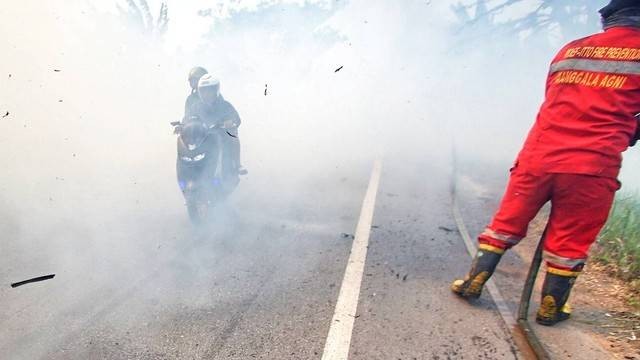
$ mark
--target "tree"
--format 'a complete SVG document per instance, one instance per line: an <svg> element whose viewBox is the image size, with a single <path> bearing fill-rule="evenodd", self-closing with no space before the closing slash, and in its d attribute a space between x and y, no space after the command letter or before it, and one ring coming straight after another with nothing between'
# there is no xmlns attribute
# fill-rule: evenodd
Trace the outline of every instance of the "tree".
<svg viewBox="0 0 640 360"><path fill-rule="evenodd" d="M497 5L489 6L486 0L477 0L469 4L458 3L452 6L452 10L458 19L457 23L458 33L467 35L480 32L481 36L486 36L490 33L499 36L514 34L521 36L535 36L540 35L547 36L552 33L559 33L566 37L583 36L594 31L598 24L600 17L597 10L603 5L591 0L506 0ZM534 5L529 12L507 19L498 20L499 16L519 6L528 4ZM475 9L473 16L469 14Z"/></svg>
<svg viewBox="0 0 640 360"><path fill-rule="evenodd" d="M142 33L154 37L161 37L167 32L169 20L168 15L168 8L167 4L163 2L161 5L158 17L155 21L151 13L147 0L138 0L138 2L131 0L126 0L127 7L124 8L118 4L117 7L122 17L127 19L129 24L137 28Z"/></svg>

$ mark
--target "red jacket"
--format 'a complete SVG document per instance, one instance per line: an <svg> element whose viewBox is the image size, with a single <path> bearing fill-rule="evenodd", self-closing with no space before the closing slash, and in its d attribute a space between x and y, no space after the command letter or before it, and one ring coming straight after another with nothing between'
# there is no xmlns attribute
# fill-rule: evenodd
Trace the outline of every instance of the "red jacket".
<svg viewBox="0 0 640 360"><path fill-rule="evenodd" d="M613 27L604 32L571 42L561 50L552 62L547 82L545 100L517 160L518 167L540 172L585 174L617 178L621 166L622 154L633 141L639 126L636 116L640 111L640 29L631 27Z"/></svg>

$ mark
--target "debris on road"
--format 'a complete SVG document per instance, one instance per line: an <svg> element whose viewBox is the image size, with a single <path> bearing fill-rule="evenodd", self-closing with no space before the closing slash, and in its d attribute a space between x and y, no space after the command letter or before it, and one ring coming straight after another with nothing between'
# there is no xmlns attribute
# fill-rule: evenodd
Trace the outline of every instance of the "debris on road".
<svg viewBox="0 0 640 360"><path fill-rule="evenodd" d="M449 233L454 231L455 230L444 226L439 226L438 230L439 229Z"/></svg>
<svg viewBox="0 0 640 360"><path fill-rule="evenodd" d="M10 112L9 111L5 111L7 112L1 117L4 118L6 117L9 116Z"/></svg>
<svg viewBox="0 0 640 360"><path fill-rule="evenodd" d="M334 72L336 73L342 69L344 67L342 66L338 67Z"/></svg>
<svg viewBox="0 0 640 360"><path fill-rule="evenodd" d="M234 138L236 138L238 137L232 134L228 131L225 132L230 136Z"/></svg>
<svg viewBox="0 0 640 360"><path fill-rule="evenodd" d="M268 92L268 85L266 84L265 83L264 96L267 96Z"/></svg>
<svg viewBox="0 0 640 360"><path fill-rule="evenodd" d="M14 288L30 283L42 281L51 279L55 277L55 274L50 274L48 275L42 276L25 280L11 284L11 287Z"/></svg>
<svg viewBox="0 0 640 360"><path fill-rule="evenodd" d="M355 239L355 236L353 234L343 233L341 235L342 238L347 239Z"/></svg>
<svg viewBox="0 0 640 360"><path fill-rule="evenodd" d="M378 229L381 227L378 225L372 225L371 228L374 229Z"/></svg>
<svg viewBox="0 0 640 360"><path fill-rule="evenodd" d="M62 70L58 69L55 69L52 71L56 72L60 72Z"/></svg>
<svg viewBox="0 0 640 360"><path fill-rule="evenodd" d="M405 274L402 279L403 282L407 280L408 276L408 274Z"/></svg>

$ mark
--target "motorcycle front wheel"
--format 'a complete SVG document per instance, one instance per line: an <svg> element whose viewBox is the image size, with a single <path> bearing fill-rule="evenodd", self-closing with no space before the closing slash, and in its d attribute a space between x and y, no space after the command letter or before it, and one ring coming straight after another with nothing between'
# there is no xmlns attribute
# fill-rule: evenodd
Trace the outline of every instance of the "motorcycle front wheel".
<svg viewBox="0 0 640 360"><path fill-rule="evenodd" d="M208 211L208 204L201 202L191 202L187 204L187 208L190 220L193 224L198 225L202 223L206 218Z"/></svg>

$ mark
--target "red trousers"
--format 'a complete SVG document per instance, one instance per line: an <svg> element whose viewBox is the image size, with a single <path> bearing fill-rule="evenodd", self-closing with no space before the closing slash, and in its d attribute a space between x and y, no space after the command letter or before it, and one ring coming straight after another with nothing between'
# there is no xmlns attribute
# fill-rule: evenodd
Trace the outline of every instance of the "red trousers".
<svg viewBox="0 0 640 360"><path fill-rule="evenodd" d="M544 257L549 267L572 271L580 271L588 256L589 249L607 220L614 196L621 184L614 178L577 174L555 173L535 173L516 167L512 172L507 189L500 206L491 223L479 237L479 242L503 249L507 249L515 245L526 236L528 225L544 204L550 201L552 206L544 246Z"/></svg>

